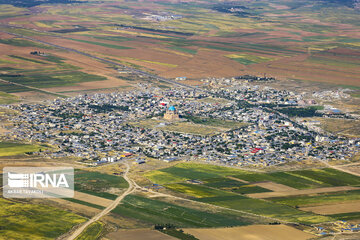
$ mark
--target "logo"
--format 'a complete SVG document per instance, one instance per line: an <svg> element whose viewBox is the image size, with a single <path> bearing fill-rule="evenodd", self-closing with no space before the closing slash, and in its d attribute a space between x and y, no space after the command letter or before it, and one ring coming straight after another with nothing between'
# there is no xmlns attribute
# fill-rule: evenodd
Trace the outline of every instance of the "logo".
<svg viewBox="0 0 360 240"><path fill-rule="evenodd" d="M7 167L3 169L3 196L6 198L55 198L53 197L62 198L71 198L74 194L74 169L67 167Z"/></svg>

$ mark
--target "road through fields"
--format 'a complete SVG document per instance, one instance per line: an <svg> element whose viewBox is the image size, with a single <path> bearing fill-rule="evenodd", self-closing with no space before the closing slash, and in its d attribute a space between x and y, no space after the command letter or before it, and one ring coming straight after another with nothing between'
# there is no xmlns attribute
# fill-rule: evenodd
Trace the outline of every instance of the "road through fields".
<svg viewBox="0 0 360 240"><path fill-rule="evenodd" d="M69 237L66 237L67 240L73 240L77 238L89 225L95 222L112 211L126 196L132 193L135 189L134 183L133 182L127 175L130 169L129 163L125 163L126 167L126 170L123 176L124 179L128 182L129 186L127 190L121 195L117 198L107 207L99 213L85 223L83 224L73 232L71 234Z"/></svg>

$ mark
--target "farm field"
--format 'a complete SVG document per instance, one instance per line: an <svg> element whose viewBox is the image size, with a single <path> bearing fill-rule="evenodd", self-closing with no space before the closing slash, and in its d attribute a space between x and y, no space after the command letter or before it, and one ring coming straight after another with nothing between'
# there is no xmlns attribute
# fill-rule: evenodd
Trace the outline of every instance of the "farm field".
<svg viewBox="0 0 360 240"><path fill-rule="evenodd" d="M347 213L360 212L360 202L359 200L357 201L352 201L345 203L340 203L323 205L311 207L306 207L300 208L300 210L313 212L318 214L327 215L332 215L336 214Z"/></svg>
<svg viewBox="0 0 360 240"><path fill-rule="evenodd" d="M94 206L99 207L104 207L104 208L110 205L111 204L113 199L109 199L117 196L112 197L110 194L110 197L109 196L104 194L104 195L100 193L99 194L91 192L87 193L76 191L75 191L73 199L68 199L69 201L76 202L81 204L90 206L90 207Z"/></svg>
<svg viewBox="0 0 360 240"><path fill-rule="evenodd" d="M198 229L184 229L186 233L189 233L200 239L216 240L220 240L225 238L229 240L237 240L240 235L242 240L272 240L287 239L290 235L292 240L305 240L310 239L314 237L314 235L301 231L289 226L283 225L255 225L251 226L226 228Z"/></svg>
<svg viewBox="0 0 360 240"><path fill-rule="evenodd" d="M265 173L245 171L239 169L222 167L206 164L184 163L180 163L174 166L146 173L145 176L155 183L163 184L164 183L168 183L179 182L190 179L195 179L202 180L208 178L231 176L236 179L244 180L251 183L254 182L258 182L269 181L285 185L297 189L308 189L321 187L340 186L355 186L360 184L360 177L356 176L333 169L326 168L322 169L303 170L282 172Z"/></svg>
<svg viewBox="0 0 360 240"><path fill-rule="evenodd" d="M81 223L85 221L85 218L70 212L65 211L60 209L44 205L24 203L16 201L7 200L0 198L1 208L1 224L3 227L0 231L1 236L10 239L22 239L26 238L31 239L53 239L70 230L73 226Z"/></svg>
<svg viewBox="0 0 360 240"><path fill-rule="evenodd" d="M220 213L214 213L206 211L202 211L176 205L158 200L146 198L135 195L130 195L125 198L123 202L114 209L111 213L131 218L137 219L150 225L170 223L178 227L209 227L232 226L240 226L249 224L248 220L231 215Z"/></svg>
<svg viewBox="0 0 360 240"><path fill-rule="evenodd" d="M317 195L302 196L298 196L279 198L273 198L267 199L274 202L291 206L296 207L294 206L302 207L315 206L319 206L327 204L343 203L360 200L360 190L355 190L351 191L339 192L317 194Z"/></svg>
<svg viewBox="0 0 360 240"><path fill-rule="evenodd" d="M107 238L115 240L129 239L140 240L144 239L153 240L176 240L177 238L172 237L155 230L143 229L136 229L134 230L119 230L110 234L106 235Z"/></svg>
<svg viewBox="0 0 360 240"><path fill-rule="evenodd" d="M298 3L282 0L274 4L268 1L262 0L258 2L241 2L238 7L243 8L244 13L232 12L228 9L230 3L212 2L199 3L195 1L184 4L157 2L142 2L140 6L137 1L118 2L80 3L76 6L62 5L55 7L42 8L39 14L22 15L15 18L16 14L27 12L22 4L16 8L6 7L0 13L4 30L29 36L85 51L98 55L115 58L128 64L136 64L142 68L165 77L174 78L185 75L189 78L196 79L212 76L216 77L233 76L248 74L266 73L280 79L286 78L355 86L359 86L359 63L360 41L357 29L358 15L355 9L337 0L331 5L324 5L320 0L310 6L309 0ZM12 47L48 49L45 45L27 40L7 37L1 40L1 44ZM181 17L175 19L160 21L154 21L145 16L156 15L160 12L170 12ZM11 25L15 24L20 28L7 28L6 24ZM325 7L327 11L319 11Z"/></svg>
<svg viewBox="0 0 360 240"><path fill-rule="evenodd" d="M33 152L39 151L41 149L46 149L46 147L42 147L37 145L26 144L10 142L0 142L0 157L5 156L10 156L23 154Z"/></svg>
<svg viewBox="0 0 360 240"><path fill-rule="evenodd" d="M359 187L345 186L341 186L337 187L328 187L324 188L308 189L299 190L285 191L277 192L257 193L250 194L247 196L254 198L259 198L263 199L265 198L282 197L298 195L306 195L323 193L338 192L354 190L359 190L360 188Z"/></svg>
<svg viewBox="0 0 360 240"><path fill-rule="evenodd" d="M76 239L77 240L95 240L99 239L100 236L103 229L103 223L96 221L87 227Z"/></svg>
<svg viewBox="0 0 360 240"><path fill-rule="evenodd" d="M210 204L250 213L256 214L289 222L298 222L307 224L311 224L331 221L332 217L317 215L310 212L305 212L296 208L303 205L298 203L303 197L303 201L314 201L314 204L319 198L319 206L324 201L345 201L346 196L343 192L350 193L349 200L358 200L357 189L359 178L350 174L327 168L323 169L300 170L294 171L267 173L253 172L211 165L190 163L179 163L174 166L144 173L146 177L155 183L161 184L168 189L190 199ZM274 196L284 196L281 198L274 198ZM190 182L197 179L196 183ZM257 199L258 198L266 198L265 200Z"/></svg>
<svg viewBox="0 0 360 240"><path fill-rule="evenodd" d="M128 187L128 184L123 177L119 176L111 175L94 171L76 170L75 173L75 190L85 193L85 197L78 199L85 200L87 194L94 195L99 197L113 200L118 196L115 194L120 192L124 189ZM79 197L82 196L80 192ZM101 203L97 205L102 205ZM96 204L98 203L93 203Z"/></svg>
<svg viewBox="0 0 360 240"><path fill-rule="evenodd" d="M4 92L0 92L0 104L10 104L15 103L19 101L18 97L15 96Z"/></svg>

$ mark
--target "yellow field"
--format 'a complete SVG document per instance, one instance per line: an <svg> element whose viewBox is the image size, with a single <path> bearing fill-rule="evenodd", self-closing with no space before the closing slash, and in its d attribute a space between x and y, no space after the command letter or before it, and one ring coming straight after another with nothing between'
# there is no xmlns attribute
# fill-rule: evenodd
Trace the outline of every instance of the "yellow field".
<svg viewBox="0 0 360 240"><path fill-rule="evenodd" d="M176 240L177 238L172 237L155 230L141 229L138 229L134 230L119 230L116 232L111 233L105 236L109 239L116 240L130 239L133 240L144 240L142 239L151 240Z"/></svg>
<svg viewBox="0 0 360 240"><path fill-rule="evenodd" d="M306 211L310 211L315 213L323 215L327 215L343 213L360 212L360 201L350 201L352 202L345 203L341 203L325 205L306 207L300 208L300 210Z"/></svg>
<svg viewBox="0 0 360 240"><path fill-rule="evenodd" d="M14 143L4 142L0 142L0 157L5 156L11 156L16 155L23 154L27 152L35 152L42 148L40 146L27 144Z"/></svg>
<svg viewBox="0 0 360 240"><path fill-rule="evenodd" d="M301 240L306 240L314 237L314 235L309 234L288 226L284 225L254 225L250 226L229 228L207 229L184 229L185 232L191 234L200 239L213 240L240 240L278 240L282 239Z"/></svg>
<svg viewBox="0 0 360 240"><path fill-rule="evenodd" d="M85 221L85 218L77 215L73 213L49 206L36 204L31 204L19 202L11 201L0 198L1 227L0 232L1 239L23 239L42 240L53 239L70 230L73 226L81 223Z"/></svg>

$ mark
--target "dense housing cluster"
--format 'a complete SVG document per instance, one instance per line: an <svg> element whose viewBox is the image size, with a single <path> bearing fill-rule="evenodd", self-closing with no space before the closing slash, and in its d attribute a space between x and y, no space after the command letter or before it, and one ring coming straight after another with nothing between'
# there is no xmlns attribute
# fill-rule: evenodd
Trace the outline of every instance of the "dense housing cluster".
<svg viewBox="0 0 360 240"><path fill-rule="evenodd" d="M25 104L10 107L22 113L13 117L15 128L9 138L13 138L53 144L59 147L58 151L47 153L53 156L77 156L92 161L107 158L118 159L121 152L125 151L156 158L169 160L184 159L200 159L230 165L246 166L250 165L261 166L277 165L289 161L300 161L310 158L316 158L321 160L338 159L347 159L353 156L358 150L360 139L348 139L336 137L326 133L310 129L303 122L293 120L283 111L273 106L290 105L296 109L298 102L303 101L302 96L295 93L268 88L260 89L256 86L242 86L231 89L206 91L188 90L180 88L163 90L142 84L139 90L123 93L117 93L86 95L65 99L59 99L43 104ZM217 131L212 134L196 134L183 130L169 130L169 125L186 123L194 126L213 125L217 119ZM162 116L170 105L174 105L181 117L177 123L164 120ZM153 127L134 123L144 121L152 121L156 123ZM241 126L233 123L244 123ZM231 127L225 127L231 123Z"/></svg>

